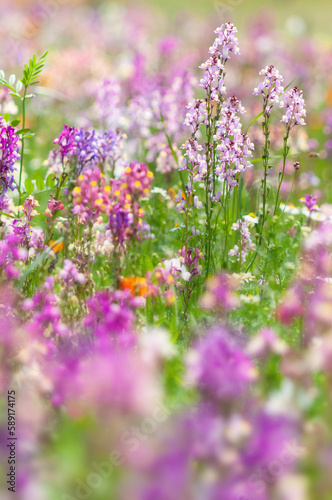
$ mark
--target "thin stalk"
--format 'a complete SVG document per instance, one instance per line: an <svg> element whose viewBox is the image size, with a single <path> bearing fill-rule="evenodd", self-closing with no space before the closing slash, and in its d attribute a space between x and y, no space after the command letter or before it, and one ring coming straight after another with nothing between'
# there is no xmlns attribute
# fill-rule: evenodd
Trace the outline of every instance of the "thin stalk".
<svg viewBox="0 0 332 500"><path fill-rule="evenodd" d="M269 121L269 116L266 112L266 103L263 110L264 117L263 128L263 133L265 137L264 147L262 159L263 159L264 175L263 173L262 188L263 192L262 194L263 206L262 213L260 218L259 231L258 246L260 246L262 242L264 225L267 217L267 212L266 214L267 206L267 199L268 195L267 188L267 180L269 164L270 141L269 136L270 136Z"/></svg>
<svg viewBox="0 0 332 500"><path fill-rule="evenodd" d="M279 206L279 195L285 172L285 167L288 154L289 150L288 141L290 130L288 126L286 129L286 134L284 137L283 159L283 163L282 172L281 172L277 191L276 198L274 213L275 214L277 213Z"/></svg>
<svg viewBox="0 0 332 500"><path fill-rule="evenodd" d="M24 148L25 144L24 133L22 136L21 142L22 140L21 153L20 163L19 182L18 186L19 196L19 205L21 205L22 199L21 187L22 179L23 166L24 152ZM26 102L27 86L25 86L24 89L24 94L22 100L22 128L25 129L26 115Z"/></svg>

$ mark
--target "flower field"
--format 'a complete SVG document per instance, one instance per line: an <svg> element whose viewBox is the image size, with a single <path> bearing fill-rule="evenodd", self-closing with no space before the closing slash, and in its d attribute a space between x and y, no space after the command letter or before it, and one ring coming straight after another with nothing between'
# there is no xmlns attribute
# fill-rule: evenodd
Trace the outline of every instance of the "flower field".
<svg viewBox="0 0 332 500"><path fill-rule="evenodd" d="M332 484L332 43L311 27L310 11L287 17L282 29L275 14L286 15L281 5L240 15L234 1L214 3L210 15L178 10L172 14L153 4L53 0L42 2L3 2L0 24L0 372L1 499L7 500L332 500Z"/></svg>

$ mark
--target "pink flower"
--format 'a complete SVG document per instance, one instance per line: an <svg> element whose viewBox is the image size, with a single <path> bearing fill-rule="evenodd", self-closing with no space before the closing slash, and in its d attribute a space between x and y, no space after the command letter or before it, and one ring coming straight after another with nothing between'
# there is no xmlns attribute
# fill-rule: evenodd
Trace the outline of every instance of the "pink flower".
<svg viewBox="0 0 332 500"><path fill-rule="evenodd" d="M303 91L299 91L298 87L294 87L294 88L286 92L284 95L283 101L280 102L280 108L286 108L285 113L280 121L285 123L289 129L293 128L294 126L301 125L306 125L304 119L306 115L305 102L303 98Z"/></svg>

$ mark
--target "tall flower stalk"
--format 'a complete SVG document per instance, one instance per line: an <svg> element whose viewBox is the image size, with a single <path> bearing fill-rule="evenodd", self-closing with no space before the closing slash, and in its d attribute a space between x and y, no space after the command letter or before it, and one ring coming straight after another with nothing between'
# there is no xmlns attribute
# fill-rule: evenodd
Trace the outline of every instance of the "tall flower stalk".
<svg viewBox="0 0 332 500"><path fill-rule="evenodd" d="M184 123L192 128L192 136L182 147L185 151L183 164L179 169L188 171L189 182L186 186L187 194L183 198L193 200L190 207L186 201L180 200L183 194L179 194L180 210L186 211L186 221L189 213L204 206L206 219L205 224L204 246L206 263L206 276L210 275L215 266L214 259L214 251L217 235L217 226L219 217L222 211L225 221L225 228L224 255L227 260L228 252L229 201L234 187L238 185L240 175L251 163L246 159L252 155L253 145L247 136L242 131L242 126L238 115L245 112L244 108L235 96L226 98L227 92L224 84L225 70L226 63L231 53L239 54L238 41L236 37L237 30L232 23L226 23L215 31L218 35L209 51L211 57L199 67L205 70L204 76L200 83L205 92L205 99L194 100L187 106L188 112ZM204 187L204 198L200 201L194 187L194 182L200 182ZM198 134L203 125L205 129L205 142L204 146L198 143ZM232 222L237 220L233 217Z"/></svg>
<svg viewBox="0 0 332 500"><path fill-rule="evenodd" d="M270 118L271 112L275 103L279 103L279 99L284 90L282 86L283 78L277 69L272 65L270 65L261 70L259 74L264 76L264 80L259 84L258 88L254 89L253 95L263 95L263 132L265 139L263 153L262 157L263 161L263 169L264 169L262 181L262 210L260 216L258 228L258 245L262 245L263 232L268 213L269 213L267 203L268 203L269 189L267 183L267 179L270 167L269 163L270 153Z"/></svg>
<svg viewBox="0 0 332 500"><path fill-rule="evenodd" d="M283 141L284 142L283 153L283 165L282 170L279 174L279 179L276 197L275 208L274 213L276 214L279 208L279 195L284 176L286 161L289 151L288 140L292 129L298 125L305 125L304 119L306 115L305 103L303 97L303 92L296 87L285 93L284 98L280 103L280 108L286 108L283 116L281 122L285 123L285 133Z"/></svg>

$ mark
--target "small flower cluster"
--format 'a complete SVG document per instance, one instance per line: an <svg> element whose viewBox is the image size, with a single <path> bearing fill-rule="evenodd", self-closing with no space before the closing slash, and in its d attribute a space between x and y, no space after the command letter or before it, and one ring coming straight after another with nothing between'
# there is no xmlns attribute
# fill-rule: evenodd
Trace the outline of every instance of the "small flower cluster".
<svg viewBox="0 0 332 500"><path fill-rule="evenodd" d="M106 339L110 338L120 342L121 345L132 344L135 338L134 331L135 317L134 310L138 307L140 307L145 303L141 297L133 296L128 289L111 292L97 292L88 302L88 308L89 312L83 320L84 325L88 333L94 336L102 342Z"/></svg>
<svg viewBox="0 0 332 500"><path fill-rule="evenodd" d="M124 175L118 179L111 179L111 204L109 210L110 217L108 227L113 235L113 244L122 246L127 239L138 238L140 232L144 227L143 219L144 213L139 203L140 199L149 196L153 175L145 164L141 164L133 161L125 170Z"/></svg>
<svg viewBox="0 0 332 500"><path fill-rule="evenodd" d="M284 114L280 122L284 122L289 130L298 125L304 125L306 124L304 119L306 116L305 102L303 98L303 91L299 91L298 87L294 87L294 88L284 93L283 99L280 103L280 108L286 108L285 114Z"/></svg>
<svg viewBox="0 0 332 500"><path fill-rule="evenodd" d="M218 162L216 168L216 174L227 182L230 188L238 184L238 174L245 171L247 168L252 166L248 158L252 157L252 152L254 145L250 140L248 136L242 133L242 125L238 113L245 114L245 110L240 101L234 95L224 103L221 108L220 118L216 125L216 133L213 139L219 143L216 148L218 151Z"/></svg>
<svg viewBox="0 0 332 500"><path fill-rule="evenodd" d="M229 253L229 257L236 257L241 263L245 263L247 255L250 250L255 250L256 246L252 241L249 226L251 223L246 220L239 220L232 225L232 230L239 231L241 239L240 244L240 248L237 244Z"/></svg>
<svg viewBox="0 0 332 500"><path fill-rule="evenodd" d="M239 305L239 300L236 294L234 293L238 287L238 281L232 276L226 273L221 273L209 279L207 283L207 287L206 291L202 297L200 303L204 309L214 310L222 312L234 309Z"/></svg>
<svg viewBox="0 0 332 500"><path fill-rule="evenodd" d="M69 163L70 167L73 171L72 173L75 178L88 168L98 167L105 171L108 169L114 170L115 165L121 156L120 151L120 146L122 135L120 131L107 130L103 131L79 129L65 125L59 137L54 140L54 144L59 146L59 150L52 150L49 157L49 173L62 171L65 162Z"/></svg>
<svg viewBox="0 0 332 500"><path fill-rule="evenodd" d="M205 70L204 78L201 80L200 84L208 95L211 101L219 101L221 95L226 94L226 89L224 85L223 76L224 67L226 62L230 57L230 53L233 53L237 55L240 53L238 45L238 41L236 36L237 30L232 23L226 23L214 31L220 36L218 36L209 50L211 57L199 67Z"/></svg>
<svg viewBox="0 0 332 500"><path fill-rule="evenodd" d="M45 211L43 215L47 218L50 223L52 219L55 214L59 211L64 209L64 205L62 204L60 200L55 200L53 197L52 199L48 201L46 210Z"/></svg>
<svg viewBox="0 0 332 500"><path fill-rule="evenodd" d="M29 195L26 199L23 206L21 207L23 212L24 212L26 220L29 222L33 221L32 220L38 213L35 209L36 206L39 206L39 202L35 199L33 195Z"/></svg>
<svg viewBox="0 0 332 500"><path fill-rule="evenodd" d="M148 169L147 165L136 162L132 162L125 170L123 179L126 186L124 189L127 189L130 194L134 199L142 197L148 195L150 192L151 185L153 178L153 173Z"/></svg>
<svg viewBox="0 0 332 500"><path fill-rule="evenodd" d="M280 96L284 93L284 89L282 85L283 81L283 77L276 68L273 65L267 66L258 73L265 76L263 82L260 82L258 88L254 89L253 95L257 95L262 94L264 99L264 109L267 115L270 115L274 104L279 102Z"/></svg>
<svg viewBox="0 0 332 500"><path fill-rule="evenodd" d="M78 271L77 267L73 264L73 262L68 259L66 259L65 258L63 267L60 271L58 276L62 280L63 280L68 287L75 283L82 285L87 282L87 280L84 274Z"/></svg>
<svg viewBox="0 0 332 500"><path fill-rule="evenodd" d="M22 261L26 261L28 258L28 251L24 248L21 247L22 239L20 235L7 232L5 239L0 240L0 266L3 270L4 276L10 279L18 279L21 273L16 264Z"/></svg>
<svg viewBox="0 0 332 500"><path fill-rule="evenodd" d="M58 337L66 336L70 334L69 328L67 326L62 320L61 310L59 306L60 298L54 293L54 278L49 276L46 279L43 285L37 291L32 298L28 298L24 300L22 306L25 311L31 312L32 316L27 325L27 329L31 332L33 336L47 337L51 339L54 339Z"/></svg>
<svg viewBox="0 0 332 500"><path fill-rule="evenodd" d="M97 168L85 170L78 178L76 187L72 190L73 200L73 213L78 216L78 220L81 224L88 225L96 220L101 213L108 213L109 211L111 187L107 186L103 173Z"/></svg>
<svg viewBox="0 0 332 500"><path fill-rule="evenodd" d="M309 214L310 214L314 211L320 210L317 204L317 201L318 197L313 195L306 194L304 197L300 198L299 201L304 204L307 209L309 210Z"/></svg>
<svg viewBox="0 0 332 500"><path fill-rule="evenodd" d="M206 106L205 102L201 99L194 100L187 105L187 112L186 117L184 123L187 127L192 127L192 135L194 136L200 128L201 124L205 123L207 111L206 110Z"/></svg>
<svg viewBox="0 0 332 500"><path fill-rule="evenodd" d="M54 139L54 144L59 146L59 153L62 161L67 157L72 155L76 155L77 151L77 144L76 137L79 132L78 128L72 127L67 126L69 125L65 125L63 129L58 138Z"/></svg>
<svg viewBox="0 0 332 500"><path fill-rule="evenodd" d="M0 210L6 209L8 205L8 200L6 194L9 189L14 190L14 180L13 173L15 169L15 163L20 159L20 155L18 153L18 143L19 139L15 132L14 126L5 126L4 120L0 117Z"/></svg>

